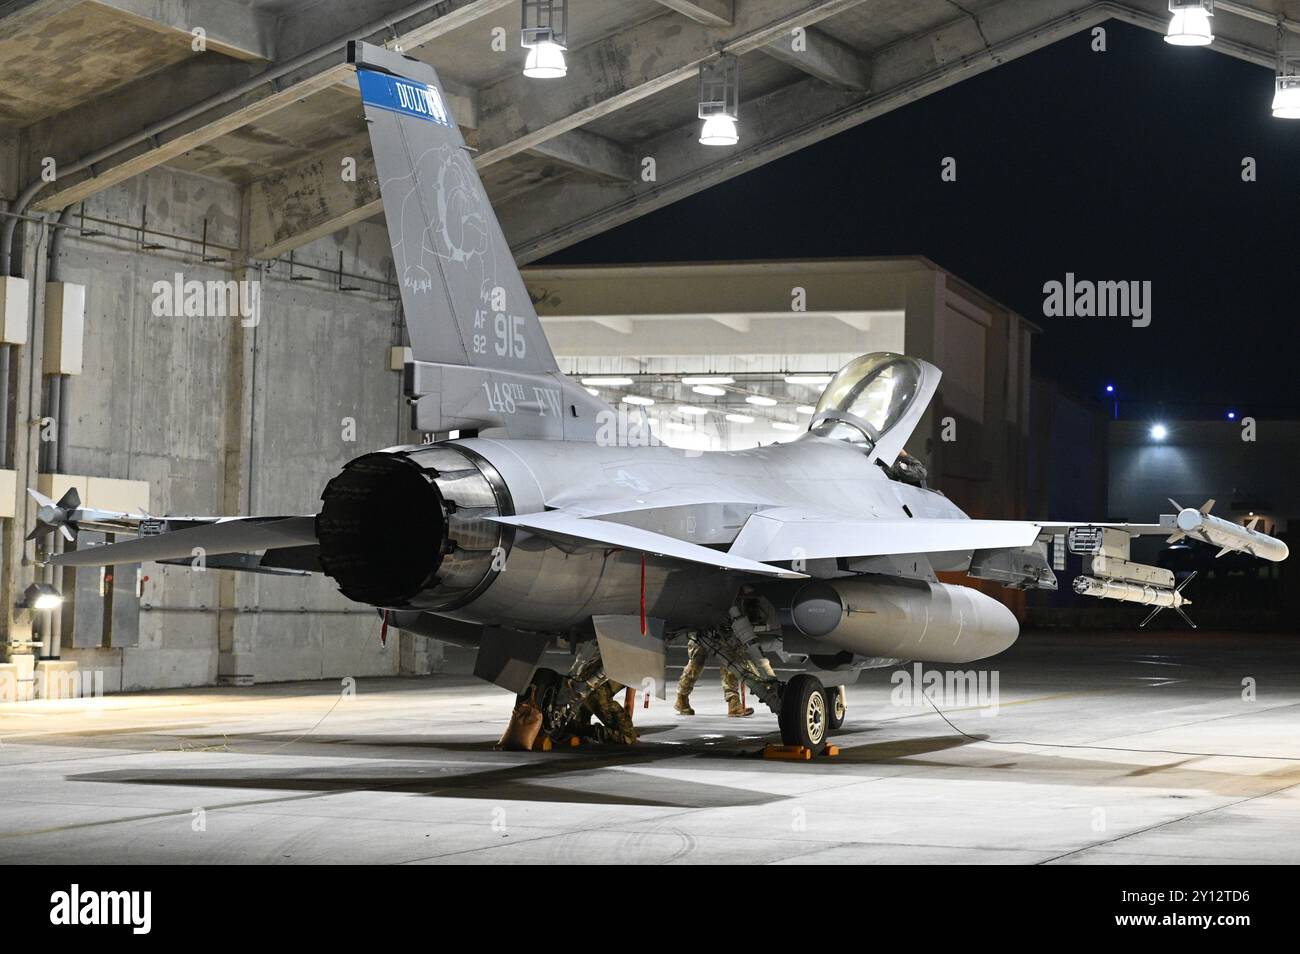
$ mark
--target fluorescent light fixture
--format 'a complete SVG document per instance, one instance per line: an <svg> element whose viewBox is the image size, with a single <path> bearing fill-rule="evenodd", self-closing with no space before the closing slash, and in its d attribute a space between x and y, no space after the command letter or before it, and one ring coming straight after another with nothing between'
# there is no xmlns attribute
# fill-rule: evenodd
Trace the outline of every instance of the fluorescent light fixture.
<svg viewBox="0 0 1300 954"><path fill-rule="evenodd" d="M1272 104L1272 114L1275 118L1292 119L1300 119L1300 75L1277 75L1275 79L1275 94Z"/></svg>
<svg viewBox="0 0 1300 954"><path fill-rule="evenodd" d="M720 375L705 375L703 376L690 376L681 378L681 383L688 386L703 385L727 385L734 384L734 378L730 376Z"/></svg>
<svg viewBox="0 0 1300 954"><path fill-rule="evenodd" d="M580 378L582 385L590 387L598 387L602 386L611 387L626 387L630 386L634 383L632 378L628 377L612 376L594 376Z"/></svg>
<svg viewBox="0 0 1300 954"><path fill-rule="evenodd" d="M751 416L737 413L729 413L725 415L727 421L734 423L746 424L753 423L755 419Z"/></svg>
<svg viewBox="0 0 1300 954"><path fill-rule="evenodd" d="M1168 431L1165 425L1161 423L1155 423L1150 429L1149 433L1151 438L1157 441L1164 441L1168 435Z"/></svg>
<svg viewBox="0 0 1300 954"><path fill-rule="evenodd" d="M739 139L736 121L732 117L720 114L711 116L704 120L699 139L700 144L711 146L727 146L736 145Z"/></svg>
<svg viewBox="0 0 1300 954"><path fill-rule="evenodd" d="M590 395L595 396L599 396L600 393L598 389L591 387L586 387L585 389Z"/></svg>
<svg viewBox="0 0 1300 954"><path fill-rule="evenodd" d="M746 397L746 403L762 407L770 407L775 406L778 402L772 398L760 395L751 395Z"/></svg>
<svg viewBox="0 0 1300 954"><path fill-rule="evenodd" d="M1202 46L1210 44L1214 39L1210 18L1213 12L1213 3L1203 3L1198 0L1191 2L1181 2L1181 0L1170 0L1169 6L1171 17L1165 38L1166 43L1179 46Z"/></svg>
<svg viewBox="0 0 1300 954"><path fill-rule="evenodd" d="M636 395L626 395L621 398L623 403L640 406L651 406L655 404L654 399L647 397Z"/></svg>
<svg viewBox="0 0 1300 954"><path fill-rule="evenodd" d="M693 386L692 391L695 393L707 396L718 397L724 396L727 393L724 388L706 384Z"/></svg>
<svg viewBox="0 0 1300 954"><path fill-rule="evenodd" d="M676 431L693 431L694 429L693 425L685 422L673 421L667 421L664 426L668 429Z"/></svg>
<svg viewBox="0 0 1300 954"><path fill-rule="evenodd" d="M784 431L797 431L802 429L799 424L782 421L772 421L771 425L773 429Z"/></svg>
<svg viewBox="0 0 1300 954"><path fill-rule="evenodd" d="M689 416L703 416L709 413L708 409L702 407L687 405L680 405L676 408L678 413Z"/></svg>
<svg viewBox="0 0 1300 954"><path fill-rule="evenodd" d="M796 385L803 385L813 387L823 387L829 383L831 379L831 375L799 374L786 375L784 379L787 384Z"/></svg>
<svg viewBox="0 0 1300 954"><path fill-rule="evenodd" d="M550 40L541 40L531 47L524 66L523 75L533 79L554 79L566 77L567 67L564 56L564 47Z"/></svg>
<svg viewBox="0 0 1300 954"><path fill-rule="evenodd" d="M798 414L812 416L815 412L815 407L810 405L800 405L796 407L796 411Z"/></svg>

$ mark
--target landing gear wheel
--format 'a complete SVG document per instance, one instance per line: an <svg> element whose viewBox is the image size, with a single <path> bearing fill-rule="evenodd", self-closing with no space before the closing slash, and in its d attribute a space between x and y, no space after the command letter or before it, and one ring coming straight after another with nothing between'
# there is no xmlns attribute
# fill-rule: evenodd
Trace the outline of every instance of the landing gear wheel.
<svg viewBox="0 0 1300 954"><path fill-rule="evenodd" d="M781 730L782 740L785 745L806 747L815 755L821 754L826 745L830 716L827 694L820 681L810 674L800 674L793 677L785 686L781 696L781 710L778 719Z"/></svg>
<svg viewBox="0 0 1300 954"><path fill-rule="evenodd" d="M547 668L537 668L529 684L517 697L517 704L532 701L543 713L543 725L548 732L554 728L550 723L550 716L563 678L557 671Z"/></svg>
<svg viewBox="0 0 1300 954"><path fill-rule="evenodd" d="M831 730L836 731L842 728L847 714L847 706L843 687L836 686L826 690L828 706L828 725Z"/></svg>

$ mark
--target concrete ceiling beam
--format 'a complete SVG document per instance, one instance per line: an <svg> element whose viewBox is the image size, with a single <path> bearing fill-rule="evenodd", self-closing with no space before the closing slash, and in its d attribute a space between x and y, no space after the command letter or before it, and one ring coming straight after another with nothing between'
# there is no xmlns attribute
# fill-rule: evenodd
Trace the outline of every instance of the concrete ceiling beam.
<svg viewBox="0 0 1300 954"><path fill-rule="evenodd" d="M808 28L801 33L794 32L764 47L764 53L830 85L841 89L868 90L871 83L871 67L869 58L820 30Z"/></svg>
<svg viewBox="0 0 1300 954"><path fill-rule="evenodd" d="M698 23L708 26L729 26L733 21L735 0L656 0L661 4L681 14Z"/></svg>

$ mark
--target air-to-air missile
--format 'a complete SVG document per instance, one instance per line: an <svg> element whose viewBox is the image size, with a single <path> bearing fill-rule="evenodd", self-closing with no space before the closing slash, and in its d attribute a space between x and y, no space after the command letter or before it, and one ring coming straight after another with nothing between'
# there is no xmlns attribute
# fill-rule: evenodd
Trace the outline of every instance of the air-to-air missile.
<svg viewBox="0 0 1300 954"><path fill-rule="evenodd" d="M1219 547L1219 557L1229 552L1244 552L1258 558L1276 562L1284 561L1290 552L1284 541L1255 530L1260 518L1256 516L1245 526L1211 515L1210 511L1216 502L1212 499L1208 500L1198 509L1182 506L1170 498L1170 502L1178 510L1173 522L1176 531L1166 540L1172 544L1188 537Z"/></svg>

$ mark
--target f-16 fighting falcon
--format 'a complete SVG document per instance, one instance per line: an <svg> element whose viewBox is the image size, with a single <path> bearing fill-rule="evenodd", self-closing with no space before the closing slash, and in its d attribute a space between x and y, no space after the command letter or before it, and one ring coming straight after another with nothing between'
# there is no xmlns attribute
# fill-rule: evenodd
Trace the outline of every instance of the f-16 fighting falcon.
<svg viewBox="0 0 1300 954"><path fill-rule="evenodd" d="M359 43L350 47L371 138L410 343L404 381L414 430L455 438L376 451L350 461L323 489L318 514L285 516L157 518L83 508L73 491L57 502L42 497L36 534L90 529L138 533L136 539L54 555L49 562L66 566L188 560L201 551L212 569L323 572L351 600L374 607L396 628L477 649L476 674L524 697L540 710L542 737L561 739L596 715L615 741L634 741L612 696L621 685L665 696L666 647L695 639L735 673L778 718L783 743L818 753L845 716L842 692L862 670L911 660L956 664L990 657L1010 647L1020 632L1013 612L978 589L939 581L945 571L1019 588L1056 589L1047 544L1063 539L1086 561L1076 592L1182 612L1187 601L1170 571L1131 561L1128 545L1137 534L1172 535L1278 562L1288 555L1284 542L1190 507L1146 525L972 519L928 483L922 464L903 450L940 384L938 367L893 352L862 355L839 370L822 393L806 433L792 442L733 452L688 452L659 444L641 419L618 412L561 374L433 68L391 50ZM538 666L546 649L557 644L574 654L567 673Z"/></svg>

